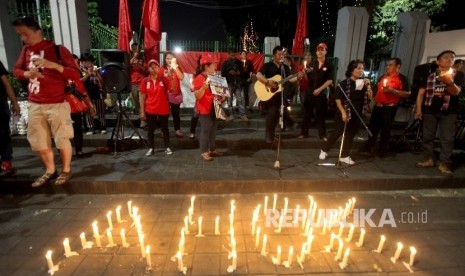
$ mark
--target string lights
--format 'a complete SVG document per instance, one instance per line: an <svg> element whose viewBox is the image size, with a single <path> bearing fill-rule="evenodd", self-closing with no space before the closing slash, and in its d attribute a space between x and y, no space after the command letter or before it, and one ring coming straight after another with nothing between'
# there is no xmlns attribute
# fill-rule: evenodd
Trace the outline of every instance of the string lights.
<svg viewBox="0 0 465 276"><path fill-rule="evenodd" d="M323 34L326 35L331 35L332 33L330 22L330 18L329 9L327 3L327 1L321 0L319 0L319 13L321 18Z"/></svg>
<svg viewBox="0 0 465 276"><path fill-rule="evenodd" d="M241 47L243 51L250 52L257 52L258 48L256 44L258 40L258 37L254 29L253 24L253 19L252 21L251 17L244 28L243 34L240 38L241 42Z"/></svg>

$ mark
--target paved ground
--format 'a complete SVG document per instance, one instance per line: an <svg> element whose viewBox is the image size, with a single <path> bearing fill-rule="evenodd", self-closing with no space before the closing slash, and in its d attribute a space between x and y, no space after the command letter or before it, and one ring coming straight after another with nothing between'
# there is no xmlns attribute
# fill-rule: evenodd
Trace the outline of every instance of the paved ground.
<svg viewBox="0 0 465 276"><path fill-rule="evenodd" d="M312 193L318 208L334 209L345 205L350 198L356 198L354 215L348 218L347 223L363 221L360 214L374 212L369 217L375 226L380 226L381 217L385 218L383 227L364 226L366 233L363 246L358 248L355 244L359 239L361 228L356 226L352 241L344 242L343 249L350 248L347 268L342 271L335 257L339 246L336 240L332 252L324 252L325 246L330 243L330 233L322 234L322 226L313 230L315 236L311 249L301 267L297 262L296 255L300 255L302 244L306 239L300 226L283 228L281 233L275 233L276 227L266 227L266 218L261 212L257 224L261 229L258 248L255 247L255 239L251 234L251 221L254 208L259 204L264 205L264 196L269 196L268 208L272 208L273 194L197 195L194 204L194 224L189 226L190 232L185 238L185 254L182 260L187 269L187 275L225 275L232 261L227 258L231 247L228 217L230 210L230 200L235 200L234 227L237 255L237 275L293 275L324 274L339 275L343 273L370 275L411 275L402 263L410 260L410 245L417 249L413 269L416 275L465 275L465 251L464 189L430 190L375 192L346 192ZM52 260L59 270L53 275L181 275L171 257L177 252L183 220L190 205L190 195L105 195L26 194L22 195L1 195L0 238L2 246L0 254L0 275L47 275L48 266L45 256L47 250L52 250ZM147 260L142 258L136 230L130 224L127 208L129 199L139 210L145 245L151 245L152 270L147 270ZM309 208L308 193L278 193L277 210L283 208L285 196L289 199L289 208L294 209L298 203L303 208ZM287 260L289 247L293 245L295 254L290 268L272 264L272 256L276 257L277 245L282 246L282 260ZM109 242L105 230L108 226L106 215L109 210L113 211L112 219L114 247L107 247ZM102 247L96 248L91 223L97 220ZM77 252L77 256L65 257L62 243L65 238L69 238L71 250ZM87 240L94 242L92 249L81 249L80 232L85 232ZM397 262L393 263L389 260L394 255L399 241L404 247ZM124 227L129 248L123 248L119 232ZM267 234L267 256L261 255L263 233ZM379 246L380 235L385 235L386 240L381 253L372 252ZM202 227L205 237L197 237L199 216L203 217ZM121 213L122 223L116 223L115 208L122 205ZM214 235L216 216L220 216L220 235ZM330 230L338 235L340 229L337 225ZM349 231L346 227L341 236L346 239Z"/></svg>

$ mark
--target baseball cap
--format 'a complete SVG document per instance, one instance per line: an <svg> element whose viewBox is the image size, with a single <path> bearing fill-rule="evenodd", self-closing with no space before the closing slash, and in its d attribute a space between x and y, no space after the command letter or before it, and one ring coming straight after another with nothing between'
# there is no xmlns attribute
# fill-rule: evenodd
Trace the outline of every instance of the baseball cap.
<svg viewBox="0 0 465 276"><path fill-rule="evenodd" d="M326 50L327 50L327 45L324 43L319 43L316 48L316 49L323 48Z"/></svg>
<svg viewBox="0 0 465 276"><path fill-rule="evenodd" d="M148 62L148 66L149 66L153 63L154 63L158 66L160 66L160 65L158 61L154 59L150 59Z"/></svg>
<svg viewBox="0 0 465 276"><path fill-rule="evenodd" d="M203 65L209 63L216 63L216 59L215 61L214 59L210 53L205 53L207 54L202 54L201 57L200 61L200 65Z"/></svg>

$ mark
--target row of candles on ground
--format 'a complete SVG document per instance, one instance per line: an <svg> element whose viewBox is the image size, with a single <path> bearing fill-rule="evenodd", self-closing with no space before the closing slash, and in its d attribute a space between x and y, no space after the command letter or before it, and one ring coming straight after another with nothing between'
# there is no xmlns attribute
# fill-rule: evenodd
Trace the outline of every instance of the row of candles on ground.
<svg viewBox="0 0 465 276"><path fill-rule="evenodd" d="M146 259L147 267L148 271L152 269L151 255L151 250L150 245L145 246L144 241L144 235L142 230L141 217L138 213L138 207L132 205L132 201L128 201L128 212L133 221L131 227L135 227L137 230L138 238L142 257ZM118 245L114 243L112 232L113 228L112 211L108 211L106 216L107 218L108 227L106 231L106 235L108 243L106 247L114 247ZM96 247L102 248L101 237L98 226L97 221L92 222L93 235ZM54 265L52 258L52 251L48 250L45 256L48 264L48 271L52 276L58 269L58 265ZM72 256L78 255L78 253L71 250L68 237L63 240L64 254L67 259ZM85 233L83 231L80 235L82 249L91 249L94 243L90 241L87 241ZM121 246L125 248L131 246L127 242L124 228L120 230ZM121 218L121 206L117 206L116 210L116 219L118 224L125 222Z"/></svg>
<svg viewBox="0 0 465 276"><path fill-rule="evenodd" d="M325 252L333 251L334 241L337 237L338 241L338 248L335 259L337 261L343 259L339 264L341 269L347 268L350 251L350 248L347 247L342 258L344 244L342 238L345 226L344 221L347 217L353 213L356 198L350 198L346 204L344 209L340 207L335 211L330 213L328 219L324 218L323 226L320 235L325 235L327 231L329 232L333 226L339 223L339 230L337 235L333 231L331 234L329 245L325 246ZM296 257L299 264L303 269L303 264L306 255L311 253L312 243L315 237L313 234L313 225L319 227L323 210L318 210L318 217L314 225L317 205L312 196L309 196L310 204L308 211L302 209L302 228L304 231L303 235L307 237L307 241L302 244L300 255ZM259 203L253 212L251 227L252 236L255 236L255 246L259 249L260 239L260 226L255 226L259 219L261 205ZM287 261L281 262L281 246L278 245L276 257L272 256L272 261L276 266L281 264L289 268L292 264L294 249L290 245ZM282 225L287 212L288 204L288 198L285 198L283 211L280 216L278 226L274 233L281 233ZM408 263L402 262L412 272L416 253L416 249L412 246L410 248L410 259ZM395 264L400 257L403 247L402 243L398 242L395 254L389 259ZM361 228L358 242L355 243L357 247L363 247L366 232L365 229ZM298 226L300 212L300 206L297 205L294 212L293 225ZM352 241L355 228L353 223L350 223L350 227L348 235L345 240L347 243ZM383 234L375 252L380 253L382 252L386 239ZM266 256L267 235L264 233L261 251L261 255ZM264 214L267 215L267 209L268 197L264 197ZM277 195L275 193L272 212L276 212Z"/></svg>

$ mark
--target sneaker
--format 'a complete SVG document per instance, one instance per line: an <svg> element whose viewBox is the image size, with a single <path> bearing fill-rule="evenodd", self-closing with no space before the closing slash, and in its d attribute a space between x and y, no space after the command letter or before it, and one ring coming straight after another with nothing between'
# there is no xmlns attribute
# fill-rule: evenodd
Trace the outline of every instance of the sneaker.
<svg viewBox="0 0 465 276"><path fill-rule="evenodd" d="M194 139L195 138L195 134L193 133L192 132L189 136L190 139Z"/></svg>
<svg viewBox="0 0 465 276"><path fill-rule="evenodd" d="M181 138L184 137L184 134L180 129L175 132L177 137Z"/></svg>
<svg viewBox="0 0 465 276"><path fill-rule="evenodd" d="M86 132L86 134L87 136L95 134L92 132L94 131L90 131Z"/></svg>
<svg viewBox="0 0 465 276"><path fill-rule="evenodd" d="M140 124L140 128L143 128L147 126L147 122L145 121L141 121Z"/></svg>
<svg viewBox="0 0 465 276"><path fill-rule="evenodd" d="M14 167L13 169L12 162L10 161L3 161L1 164L2 175L5 176L10 176L16 173L16 169Z"/></svg>
<svg viewBox="0 0 465 276"><path fill-rule="evenodd" d="M326 136L327 135L320 135L319 138L324 141L326 142L328 140Z"/></svg>
<svg viewBox="0 0 465 276"><path fill-rule="evenodd" d="M246 115L242 115L244 116L241 116L241 120L245 122L249 122L249 120L247 116Z"/></svg>
<svg viewBox="0 0 465 276"><path fill-rule="evenodd" d="M433 167L435 166L435 162L434 162L433 158L429 158L425 160L417 163L416 166L419 167L425 168L428 167Z"/></svg>
<svg viewBox="0 0 465 276"><path fill-rule="evenodd" d="M171 149L169 147L167 148L166 148L165 152L167 155L171 155L173 153Z"/></svg>
<svg viewBox="0 0 465 276"><path fill-rule="evenodd" d="M351 158L349 155L348 157L338 159L340 160L338 161L346 164L349 165L354 165L355 163Z"/></svg>
<svg viewBox="0 0 465 276"><path fill-rule="evenodd" d="M324 150L321 150L319 155L319 159L321 160L325 160L326 159L328 155L327 152L322 151Z"/></svg>
<svg viewBox="0 0 465 276"><path fill-rule="evenodd" d="M226 121L234 121L234 116L233 115L229 115L226 119Z"/></svg>
<svg viewBox="0 0 465 276"><path fill-rule="evenodd" d="M447 176L451 176L453 174L450 168L450 165L446 163L442 162L441 162L438 167L439 171L444 175Z"/></svg>
<svg viewBox="0 0 465 276"><path fill-rule="evenodd" d="M155 149L151 148L146 152L145 156L149 156L154 154L154 150Z"/></svg>
<svg viewBox="0 0 465 276"><path fill-rule="evenodd" d="M102 134L106 134L108 132L106 130L102 130L101 133Z"/></svg>

